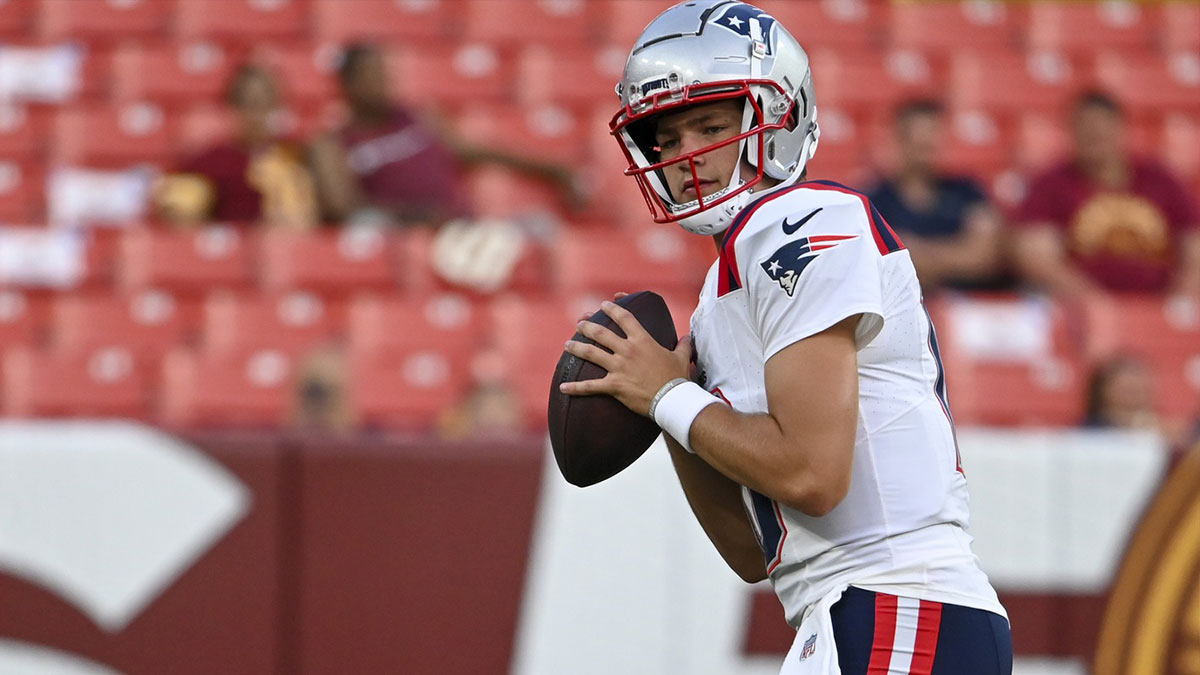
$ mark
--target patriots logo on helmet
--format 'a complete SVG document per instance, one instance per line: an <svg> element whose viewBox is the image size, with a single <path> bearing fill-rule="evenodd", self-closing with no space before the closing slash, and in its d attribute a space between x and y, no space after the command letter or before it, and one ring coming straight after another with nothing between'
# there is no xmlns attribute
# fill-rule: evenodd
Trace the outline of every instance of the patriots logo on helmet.
<svg viewBox="0 0 1200 675"><path fill-rule="evenodd" d="M711 19L710 22L732 31L749 39L754 39L751 30L751 19L756 18L761 28L761 39L765 45L767 54L772 54L772 29L776 20L762 9L742 3L733 3L725 12L715 19Z"/></svg>
<svg viewBox="0 0 1200 675"><path fill-rule="evenodd" d="M821 236L806 237L790 242L779 249L765 261L761 263L761 267L768 276L779 284L789 297L793 296L800 276L808 265L815 259L820 251L832 248L847 240L855 239L859 235L819 235Z"/></svg>

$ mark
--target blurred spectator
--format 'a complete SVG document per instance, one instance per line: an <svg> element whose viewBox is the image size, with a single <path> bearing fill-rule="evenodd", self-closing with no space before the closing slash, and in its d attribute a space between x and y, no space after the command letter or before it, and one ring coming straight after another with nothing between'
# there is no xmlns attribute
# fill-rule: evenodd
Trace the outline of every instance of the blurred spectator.
<svg viewBox="0 0 1200 675"><path fill-rule="evenodd" d="M344 354L334 348L323 348L315 351L306 358L301 365L294 385L291 416L292 426L298 429L334 432L346 432L353 428L355 421L349 402L348 385L349 373Z"/></svg>
<svg viewBox="0 0 1200 675"><path fill-rule="evenodd" d="M236 115L236 135L183 162L176 171L166 177L158 189L157 204L161 217L176 225L194 225L212 221L307 229L319 222L313 177L306 165L304 146L281 136L280 130L283 108L277 79L271 71L260 65L245 64L234 73L227 91L227 102Z"/></svg>
<svg viewBox="0 0 1200 675"><path fill-rule="evenodd" d="M1088 384L1084 427L1096 429L1134 429L1151 430L1160 434L1171 447L1180 447L1188 439L1189 425L1186 420L1170 420L1161 418L1155 408L1155 380L1153 371L1139 358L1129 355L1118 355L1098 364L1093 370Z"/></svg>
<svg viewBox="0 0 1200 675"><path fill-rule="evenodd" d="M438 433L443 438L453 440L484 437L521 431L524 427L524 419L520 401L514 391L501 380L480 382L455 406L441 415L437 424Z"/></svg>
<svg viewBox="0 0 1200 675"><path fill-rule="evenodd" d="M1156 160L1131 156L1126 145L1126 122L1123 110L1114 99L1100 92L1087 92L1077 100L1072 115L1073 156L1032 181L1028 197L1020 209L1014 264L1025 279L1055 294L1077 298L1095 297L1105 291L1128 291L1170 293L1200 297L1200 226L1195 205L1182 184Z"/></svg>
<svg viewBox="0 0 1200 675"><path fill-rule="evenodd" d="M1001 218L990 204L983 188L973 178L943 174L938 165L944 141L943 110L939 102L915 99L900 106L895 114L894 127L898 156L894 172L868 192L868 196L890 225L897 231L909 250L923 287L928 291L943 286L966 290L998 288L1005 284L1000 271L1001 251Z"/></svg>
<svg viewBox="0 0 1200 675"><path fill-rule="evenodd" d="M576 183L571 172L559 165L465 143L418 118L415 112L391 99L383 52L373 44L351 44L344 52L339 69L340 84L351 118L337 133L314 141L314 159L325 216L333 220L379 217L404 223L441 223L451 219L473 215L461 169L466 165L494 162L547 181L560 188L569 204L578 205Z"/></svg>

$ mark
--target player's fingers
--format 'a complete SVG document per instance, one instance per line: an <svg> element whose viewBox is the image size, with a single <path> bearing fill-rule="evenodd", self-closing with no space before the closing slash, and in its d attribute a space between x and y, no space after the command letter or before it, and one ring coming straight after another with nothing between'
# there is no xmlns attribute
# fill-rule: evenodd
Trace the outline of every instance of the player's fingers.
<svg viewBox="0 0 1200 675"><path fill-rule="evenodd" d="M620 299L629 295L627 292L616 292L613 296L613 300L614 302Z"/></svg>
<svg viewBox="0 0 1200 675"><path fill-rule="evenodd" d="M611 394L611 383L608 375L603 378L571 382L562 382L559 387L561 392L568 395L583 396L603 394Z"/></svg>
<svg viewBox="0 0 1200 675"><path fill-rule="evenodd" d="M691 335L689 334L681 337L674 352L675 354L684 358L686 363L691 361L694 348Z"/></svg>
<svg viewBox="0 0 1200 675"><path fill-rule="evenodd" d="M577 326L577 331L584 336L605 347L614 352L620 347L624 339L607 327L598 324L590 321L582 321Z"/></svg>
<svg viewBox="0 0 1200 675"><path fill-rule="evenodd" d="M624 308L614 303L605 301L601 305L601 310L611 318L624 332L628 338L633 338L637 336L647 335L647 333L633 314Z"/></svg>
<svg viewBox="0 0 1200 675"><path fill-rule="evenodd" d="M594 345L573 340L566 342L565 351L573 355L595 364L606 370L611 370L614 365L614 355Z"/></svg>

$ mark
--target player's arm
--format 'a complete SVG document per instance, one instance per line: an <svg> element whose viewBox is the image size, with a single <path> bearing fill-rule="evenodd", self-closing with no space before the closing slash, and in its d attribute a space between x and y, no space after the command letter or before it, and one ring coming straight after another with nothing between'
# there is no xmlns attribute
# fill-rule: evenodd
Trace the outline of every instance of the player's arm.
<svg viewBox="0 0 1200 675"><path fill-rule="evenodd" d="M732 570L747 583L759 582L767 577L763 554L748 518L742 498L742 488L696 455L689 453L669 435L663 434L674 466L689 504L697 520L719 553Z"/></svg>
<svg viewBox="0 0 1200 675"><path fill-rule="evenodd" d="M772 499L814 517L825 515L843 499L849 486L857 419L857 354L855 338L857 314L780 350L766 362L765 373L769 413L745 415L723 405L707 405L693 421L686 439L696 454L725 476ZM612 352L572 340L566 351L597 364L609 372L604 378L563 384L561 390L570 395L611 394L635 412L648 415L651 401L663 384L687 373L690 342L670 353L651 338L630 312L610 302L601 306L628 336L624 339L600 325L582 321L578 330Z"/></svg>

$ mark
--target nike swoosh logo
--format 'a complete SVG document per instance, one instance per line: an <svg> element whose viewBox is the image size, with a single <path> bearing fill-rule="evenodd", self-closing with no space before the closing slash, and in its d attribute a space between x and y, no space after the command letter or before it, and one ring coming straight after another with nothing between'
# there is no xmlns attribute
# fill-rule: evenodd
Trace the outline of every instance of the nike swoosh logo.
<svg viewBox="0 0 1200 675"><path fill-rule="evenodd" d="M823 207L819 207L800 220L794 223L789 223L786 217L782 223L782 228L786 236L787 235L793 235L798 229L804 225L818 213L823 209Z"/></svg>

